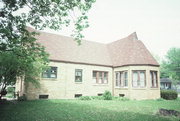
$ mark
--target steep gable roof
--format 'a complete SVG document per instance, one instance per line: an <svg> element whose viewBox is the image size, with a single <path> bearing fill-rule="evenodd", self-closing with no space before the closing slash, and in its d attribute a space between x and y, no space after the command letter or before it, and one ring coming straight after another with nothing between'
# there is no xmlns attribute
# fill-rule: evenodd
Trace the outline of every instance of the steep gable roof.
<svg viewBox="0 0 180 121"><path fill-rule="evenodd" d="M139 40L138 40L136 32L133 33L127 37L111 43L109 45L108 43L108 48L111 54L110 55L112 59L113 66L117 67L117 66L134 65L153 65L157 66L159 65L156 60L155 60L151 54L147 49L143 43Z"/></svg>
<svg viewBox="0 0 180 121"><path fill-rule="evenodd" d="M55 61L68 62L86 64L98 65L116 67L120 66L133 65L148 65L159 66L159 65L146 48L144 44L139 40L138 39L136 33L134 33L125 38L118 40L108 44L105 44L94 42L84 40L82 41L82 45L78 46L77 44L72 38L64 36L48 33L44 32L40 32L40 36L37 36L38 42L45 46L46 50L50 55L49 59Z"/></svg>

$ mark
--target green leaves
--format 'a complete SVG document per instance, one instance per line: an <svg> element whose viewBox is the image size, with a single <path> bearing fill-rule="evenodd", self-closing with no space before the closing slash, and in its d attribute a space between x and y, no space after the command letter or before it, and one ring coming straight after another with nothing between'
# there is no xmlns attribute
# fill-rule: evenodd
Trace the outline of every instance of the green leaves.
<svg viewBox="0 0 180 121"><path fill-rule="evenodd" d="M58 30L69 26L74 25L73 36L78 43L81 44L81 41L84 36L81 34L84 29L88 27L88 17L85 15L95 1L93 0L2 0L1 5L2 3L2 8L0 8L0 72L0 85L2 82L5 86L11 83L8 82L15 82L17 76L24 77L26 82L38 83L39 75L43 70L46 66L48 62L48 54L45 52L44 47L37 43L35 37L39 34L35 32L29 32L26 28L29 24L37 29L41 29L48 28Z"/></svg>
<svg viewBox="0 0 180 121"><path fill-rule="evenodd" d="M173 82L176 86L179 82L180 84L180 48L171 48L167 53L166 58L167 59L163 61L161 68L161 75L165 77L169 77L173 79Z"/></svg>

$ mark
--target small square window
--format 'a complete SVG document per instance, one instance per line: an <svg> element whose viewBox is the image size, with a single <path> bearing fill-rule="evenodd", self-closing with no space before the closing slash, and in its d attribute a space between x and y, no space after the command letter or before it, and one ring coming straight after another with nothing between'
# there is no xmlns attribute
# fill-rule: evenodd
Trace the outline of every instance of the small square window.
<svg viewBox="0 0 180 121"><path fill-rule="evenodd" d="M50 67L49 69L45 70L42 74L42 78L57 78L57 67Z"/></svg>

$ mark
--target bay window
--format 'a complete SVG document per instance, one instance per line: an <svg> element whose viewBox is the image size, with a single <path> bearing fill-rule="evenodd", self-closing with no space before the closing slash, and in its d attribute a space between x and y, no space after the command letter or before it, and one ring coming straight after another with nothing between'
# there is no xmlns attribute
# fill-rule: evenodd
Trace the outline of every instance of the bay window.
<svg viewBox="0 0 180 121"><path fill-rule="evenodd" d="M128 75L127 71L119 71L121 72L116 72L115 74L116 78L115 76L116 80L116 87L127 87L128 85Z"/></svg>
<svg viewBox="0 0 180 121"><path fill-rule="evenodd" d="M145 80L146 75L145 77L145 71L132 71L132 83L133 87L145 87L146 83L145 85L146 80L145 82L146 78Z"/></svg>
<svg viewBox="0 0 180 121"><path fill-rule="evenodd" d="M157 88L158 86L157 73L157 71L150 71L150 75L151 85L152 88Z"/></svg>

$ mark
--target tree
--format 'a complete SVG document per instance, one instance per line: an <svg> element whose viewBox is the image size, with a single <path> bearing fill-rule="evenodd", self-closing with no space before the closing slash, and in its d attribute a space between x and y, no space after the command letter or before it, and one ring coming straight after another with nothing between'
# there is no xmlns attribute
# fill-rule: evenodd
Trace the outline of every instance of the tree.
<svg viewBox="0 0 180 121"><path fill-rule="evenodd" d="M180 83L180 48L171 48L167 53L166 57L166 61L165 59L162 64L161 75L165 77L169 77L173 80L173 84L176 85L179 83Z"/></svg>
<svg viewBox="0 0 180 121"><path fill-rule="evenodd" d="M46 66L48 62L48 54L45 52L44 47L37 43L35 36L38 36L38 33L34 32L27 31L27 25L31 25L37 29L43 29L47 27L51 29L58 30L64 28L62 27L74 26L73 36L78 43L80 44L83 37L82 33L83 29L88 27L88 23L87 21L88 17L86 15L87 11L91 8L93 2L96 2L93 0L2 0L0 3L0 63L0 83L2 87L1 93L5 89L8 84L14 83L17 77L24 77L24 82L29 82L38 83L38 79L39 75L43 70Z"/></svg>

